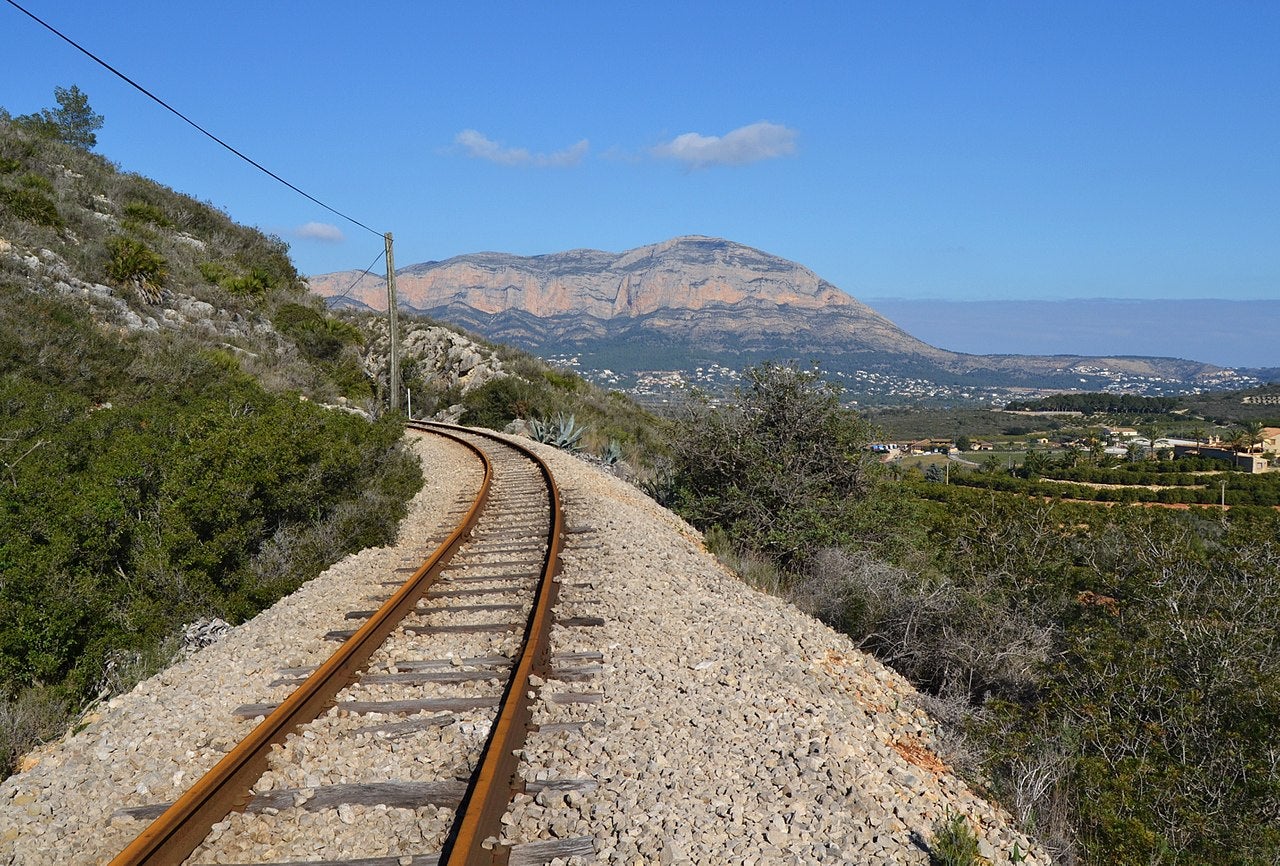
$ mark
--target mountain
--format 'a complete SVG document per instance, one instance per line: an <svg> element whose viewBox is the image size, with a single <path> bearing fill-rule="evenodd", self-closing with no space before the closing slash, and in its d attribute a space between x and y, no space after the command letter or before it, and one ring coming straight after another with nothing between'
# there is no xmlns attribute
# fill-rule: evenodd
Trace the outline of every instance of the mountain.
<svg viewBox="0 0 1280 866"><path fill-rule="evenodd" d="M397 272L397 290L402 306L441 318L461 320L494 339L538 346L651 332L667 340L697 340L711 348L737 349L772 348L782 336L801 349L815 348L833 339L851 339L872 350L931 354L937 351L907 334L892 323L802 266L739 244L707 237L683 237L617 254L585 249L531 257L481 253L407 267ZM366 277L348 297L374 309L386 310L385 280ZM310 278L312 290L328 298L350 285L357 274L345 272Z"/></svg>
<svg viewBox="0 0 1280 866"><path fill-rule="evenodd" d="M804 266L728 240L688 235L621 253L579 250L528 257L486 252L409 266L397 271L397 292L401 308L466 327L491 339L544 353L588 353L600 364L618 369L662 369L713 362L737 365L771 357L821 361L827 369L846 372L867 371L946 382L1031 387L1085 387L1125 377L1203 387L1246 384L1215 365L1170 358L963 354L926 344ZM309 277L311 288L334 305L386 309L385 280L354 271Z"/></svg>

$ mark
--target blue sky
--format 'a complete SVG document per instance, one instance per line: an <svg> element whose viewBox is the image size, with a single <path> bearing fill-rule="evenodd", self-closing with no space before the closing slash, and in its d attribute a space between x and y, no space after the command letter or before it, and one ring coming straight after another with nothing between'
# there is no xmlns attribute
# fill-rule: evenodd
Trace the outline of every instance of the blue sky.
<svg viewBox="0 0 1280 866"><path fill-rule="evenodd" d="M1280 4L1272 2L547 3L325 2L19 2L239 149L324 202L396 238L397 266L488 249L528 255L581 247L619 251L687 233L726 237L802 263L856 297L949 299L1174 298L1280 298ZM306 274L365 266L381 251L381 239L311 203L241 162L1 1L0 103L16 115L51 106L54 86L78 84L106 120L96 149L120 165L222 207L237 219L283 236Z"/></svg>

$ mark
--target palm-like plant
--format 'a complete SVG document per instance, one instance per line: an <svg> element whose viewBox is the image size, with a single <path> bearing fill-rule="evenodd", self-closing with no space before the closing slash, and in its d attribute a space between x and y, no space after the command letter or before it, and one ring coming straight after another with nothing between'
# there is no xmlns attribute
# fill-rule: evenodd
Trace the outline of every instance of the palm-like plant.
<svg viewBox="0 0 1280 866"><path fill-rule="evenodd" d="M1246 426L1241 428L1236 428L1231 431L1230 437L1225 443L1234 451L1238 453L1251 452L1255 443L1261 441L1260 435L1256 440L1254 436Z"/></svg>
<svg viewBox="0 0 1280 866"><path fill-rule="evenodd" d="M1265 438L1265 430L1261 421L1253 420L1245 423L1242 431L1244 436L1245 444L1249 453L1253 453L1255 449L1261 450L1260 447Z"/></svg>

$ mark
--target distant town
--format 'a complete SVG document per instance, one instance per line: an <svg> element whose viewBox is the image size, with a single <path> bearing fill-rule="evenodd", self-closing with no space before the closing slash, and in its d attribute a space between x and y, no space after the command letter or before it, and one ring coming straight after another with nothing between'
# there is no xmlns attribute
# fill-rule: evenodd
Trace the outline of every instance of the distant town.
<svg viewBox="0 0 1280 866"><path fill-rule="evenodd" d="M1063 389L961 386L941 383L927 379L860 370L849 372L835 370L826 372L830 379L843 386L847 404L851 406L922 405L962 405L1000 407L1011 401L1058 393ZM695 389L712 397L729 390L739 382L740 371L717 363L687 369L623 371L594 367L579 354L559 354L544 358L552 365L574 371L593 384L626 393L644 405L657 407L680 399ZM1203 379L1194 388L1176 379L1135 375L1102 367L1078 368L1079 391L1125 393L1143 396L1177 396L1223 390L1243 390L1263 384L1258 378L1227 369Z"/></svg>

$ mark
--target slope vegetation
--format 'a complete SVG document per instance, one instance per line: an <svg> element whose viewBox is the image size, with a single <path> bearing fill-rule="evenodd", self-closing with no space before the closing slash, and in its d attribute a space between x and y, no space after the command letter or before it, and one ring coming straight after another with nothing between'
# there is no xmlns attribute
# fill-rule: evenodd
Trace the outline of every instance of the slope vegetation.
<svg viewBox="0 0 1280 866"><path fill-rule="evenodd" d="M405 501L421 482L415 461L399 447L399 424L321 408L319 401L370 402L374 386L361 367L359 330L330 316L305 292L281 240L232 223L224 213L138 176L119 171L105 159L32 125L12 122L0 111L0 512L0 770L34 742L56 733L82 703L126 688L173 657L185 623L220 618L236 623L293 589L343 553L392 538Z"/></svg>

